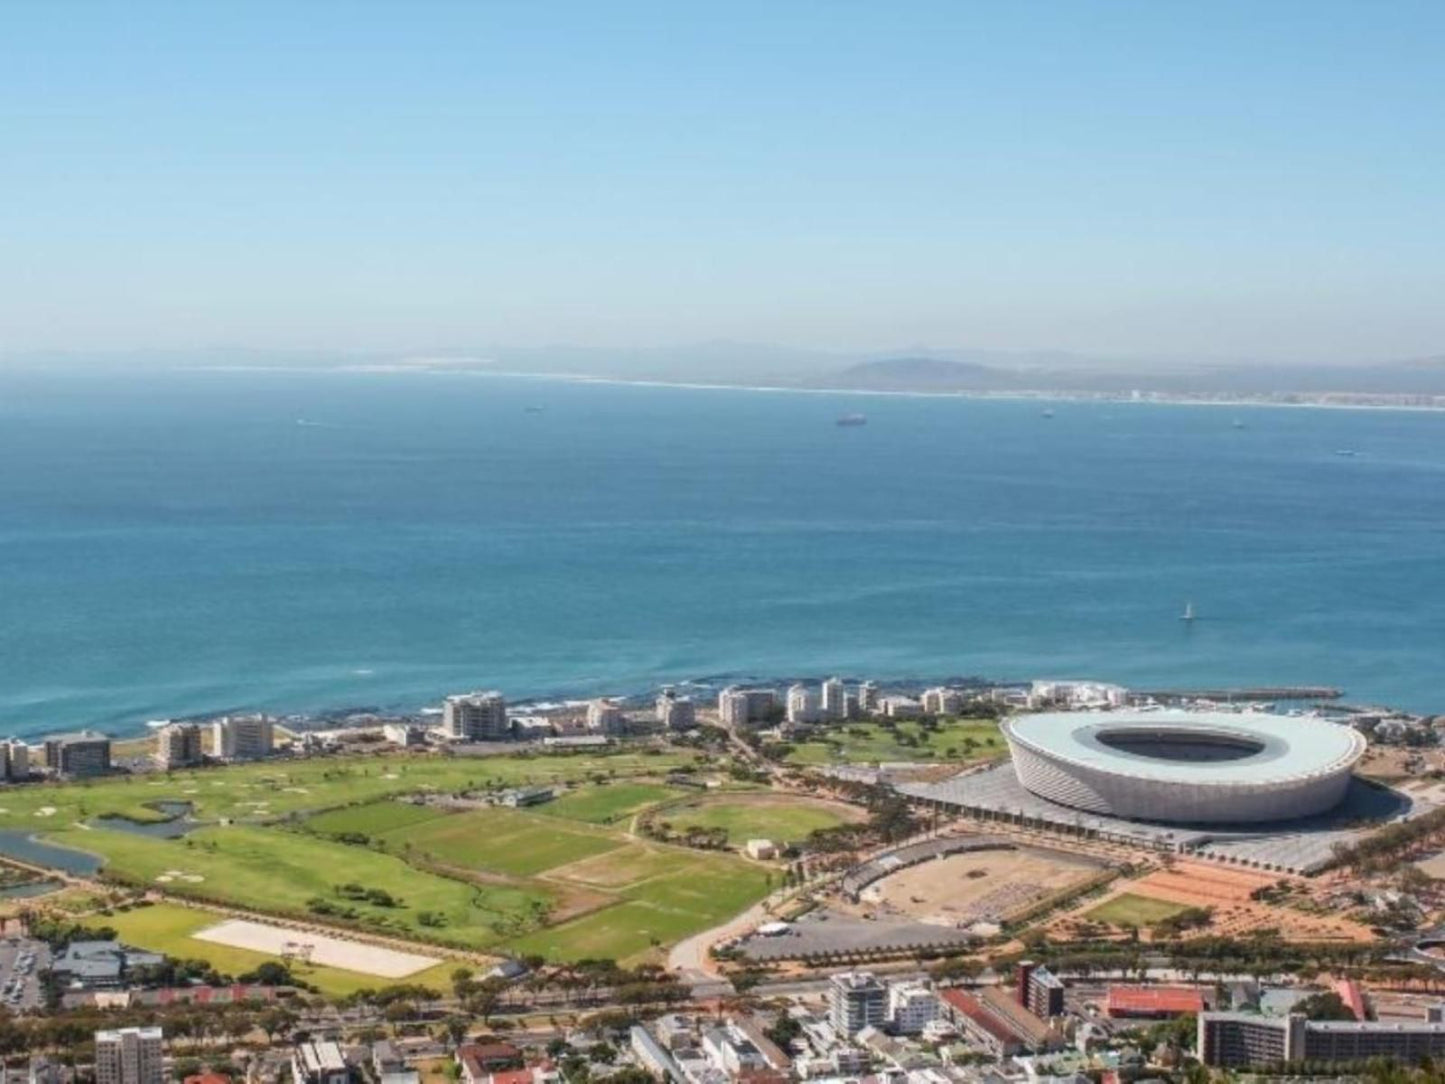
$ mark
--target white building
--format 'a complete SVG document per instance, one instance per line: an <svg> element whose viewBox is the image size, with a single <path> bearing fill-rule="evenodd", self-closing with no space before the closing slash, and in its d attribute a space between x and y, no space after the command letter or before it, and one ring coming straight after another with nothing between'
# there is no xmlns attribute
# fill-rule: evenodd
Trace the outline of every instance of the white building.
<svg viewBox="0 0 1445 1084"><path fill-rule="evenodd" d="M160 767L167 770L191 766L200 763L203 756L201 727L191 723L171 723L159 730L156 736L155 760Z"/></svg>
<svg viewBox="0 0 1445 1084"><path fill-rule="evenodd" d="M303 1041L293 1049L292 1068L295 1084L348 1084L349 1070L338 1043L330 1041Z"/></svg>
<svg viewBox="0 0 1445 1084"><path fill-rule="evenodd" d="M695 703L690 697L677 695L673 689L669 687L664 689L657 699L655 706L657 722L669 730L687 730L696 727L696 714Z"/></svg>
<svg viewBox="0 0 1445 1084"><path fill-rule="evenodd" d="M918 701L908 697L901 696L881 697L877 706L881 714L888 718L903 719L911 719L918 718L923 712L922 706Z"/></svg>
<svg viewBox="0 0 1445 1084"><path fill-rule="evenodd" d="M727 725L741 725L768 721L772 715L776 705L777 698L774 690L765 688L745 688L737 686L728 686L719 693L718 709L720 720Z"/></svg>
<svg viewBox="0 0 1445 1084"><path fill-rule="evenodd" d="M962 711L965 704L965 697L962 691L944 687L935 687L927 690L922 694L921 703L923 713L930 715L957 715Z"/></svg>
<svg viewBox="0 0 1445 1084"><path fill-rule="evenodd" d="M28 779L30 771L30 748L25 742L10 739L0 750L4 757L4 775L7 780L14 782L22 782Z"/></svg>
<svg viewBox="0 0 1445 1084"><path fill-rule="evenodd" d="M163 1056L163 1033L161 1028L153 1026L97 1031L94 1036L95 1054L96 1084L161 1084L164 1079Z"/></svg>
<svg viewBox="0 0 1445 1084"><path fill-rule="evenodd" d="M821 688L821 717L828 720L840 720L846 718L846 691L843 681L835 676L824 681Z"/></svg>
<svg viewBox="0 0 1445 1084"><path fill-rule="evenodd" d="M832 975L829 987L829 1019L838 1034L850 1038L865 1027L881 1027L886 1022L888 1011L888 991L871 972L846 972Z"/></svg>
<svg viewBox="0 0 1445 1084"><path fill-rule="evenodd" d="M388 723L383 726L383 736L388 743L403 748L410 748L425 745L425 734L421 728L410 724L402 723Z"/></svg>
<svg viewBox="0 0 1445 1084"><path fill-rule="evenodd" d="M747 690L732 685L720 691L718 702L718 710L720 721L725 725L733 726L744 725L751 721L749 717L749 700Z"/></svg>
<svg viewBox="0 0 1445 1084"><path fill-rule="evenodd" d="M750 839L746 842L744 850L748 857L758 860L768 860L778 857L778 847L772 840L759 838L760 839Z"/></svg>
<svg viewBox="0 0 1445 1084"><path fill-rule="evenodd" d="M803 724L817 722L818 710L817 700L812 691L802 684L794 684L787 690L786 715L788 723Z"/></svg>
<svg viewBox="0 0 1445 1084"><path fill-rule="evenodd" d="M472 693L448 696L443 703L443 731L449 740L464 742L501 741L510 739L512 734L507 715L505 699L499 691L480 691Z"/></svg>
<svg viewBox="0 0 1445 1084"><path fill-rule="evenodd" d="M212 724L212 752L217 758L225 760L243 760L260 759L270 755L274 747L274 724L270 718L262 713L222 717Z"/></svg>
<svg viewBox="0 0 1445 1084"><path fill-rule="evenodd" d="M588 703L586 722L589 730L609 735L615 735L623 733L625 729L625 718L622 707L618 701L608 698L598 698Z"/></svg>
<svg viewBox="0 0 1445 1084"><path fill-rule="evenodd" d="M919 1034L938 1014L938 1002L935 994L929 987L921 983L897 983L889 988L888 999L888 1018L894 1031L907 1035Z"/></svg>
<svg viewBox="0 0 1445 1084"><path fill-rule="evenodd" d="M858 686L857 697L859 711L864 715L869 715L877 712L879 707L879 690L877 684L871 681L864 681Z"/></svg>

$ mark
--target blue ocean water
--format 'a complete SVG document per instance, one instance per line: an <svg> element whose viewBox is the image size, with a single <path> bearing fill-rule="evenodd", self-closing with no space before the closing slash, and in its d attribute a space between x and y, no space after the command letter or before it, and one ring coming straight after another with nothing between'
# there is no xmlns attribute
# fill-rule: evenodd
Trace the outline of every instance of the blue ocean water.
<svg viewBox="0 0 1445 1084"><path fill-rule="evenodd" d="M191 372L117 376L9 373L0 376L0 730L28 734L88 724L122 732L149 718L243 708L295 711L358 705L416 708L455 690L498 686L514 697L628 691L709 674L1086 677L1143 685L1322 683L1344 686L1352 698L1445 712L1445 414L1058 402L1047 419L1039 403L625 386L435 373ZM866 411L866 427L838 428L836 417ZM1201 619L1177 620L1188 599Z"/></svg>

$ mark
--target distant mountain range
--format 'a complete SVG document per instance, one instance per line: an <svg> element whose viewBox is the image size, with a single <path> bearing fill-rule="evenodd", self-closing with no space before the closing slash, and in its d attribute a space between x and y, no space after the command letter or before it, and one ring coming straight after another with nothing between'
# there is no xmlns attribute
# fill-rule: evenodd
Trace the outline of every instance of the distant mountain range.
<svg viewBox="0 0 1445 1084"><path fill-rule="evenodd" d="M1276 365L1175 365L1150 369L1113 369L1074 359L1071 364L1005 366L927 356L904 356L866 361L806 379L805 386L821 389L932 392L1071 392L1097 394L1145 393L1214 396L1350 394L1409 396L1445 395L1445 356L1374 365L1336 366Z"/></svg>

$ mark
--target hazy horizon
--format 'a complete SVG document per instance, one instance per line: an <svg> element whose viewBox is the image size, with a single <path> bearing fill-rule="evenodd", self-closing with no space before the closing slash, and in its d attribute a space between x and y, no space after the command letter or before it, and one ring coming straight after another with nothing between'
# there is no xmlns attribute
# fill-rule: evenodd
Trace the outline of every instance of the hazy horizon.
<svg viewBox="0 0 1445 1084"><path fill-rule="evenodd" d="M388 355L479 350L665 352L718 346L840 356L1064 353L1121 364L1375 364L1445 355L1445 185L1445 74L1437 60L1445 7L1426 3L1223 3L1197 9L1115 1L1073 6L918 3L900 11L853 4L740 4L705 12L660 5L249 5L233 8L146 3L72 11L36 2L8 6L0 163L0 362L56 351L72 355L261 352Z"/></svg>

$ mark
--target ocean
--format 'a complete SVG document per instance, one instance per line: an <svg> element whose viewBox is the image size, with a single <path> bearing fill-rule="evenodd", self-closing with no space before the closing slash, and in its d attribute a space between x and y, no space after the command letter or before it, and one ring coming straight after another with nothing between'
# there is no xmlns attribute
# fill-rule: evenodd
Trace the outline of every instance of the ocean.
<svg viewBox="0 0 1445 1084"><path fill-rule="evenodd" d="M155 371L128 374L0 372L0 731L29 736L81 726L134 732L148 719L243 709L295 712L357 707L416 709L455 691L499 687L512 698L638 692L662 683L725 676L1088 678L1152 687L1314 683L1343 686L1350 700L1445 712L1445 414L1071 402L1039 402L635 386L436 372ZM866 413L865 427L835 425L850 412ZM1199 620L1178 620L1191 601Z"/></svg>

